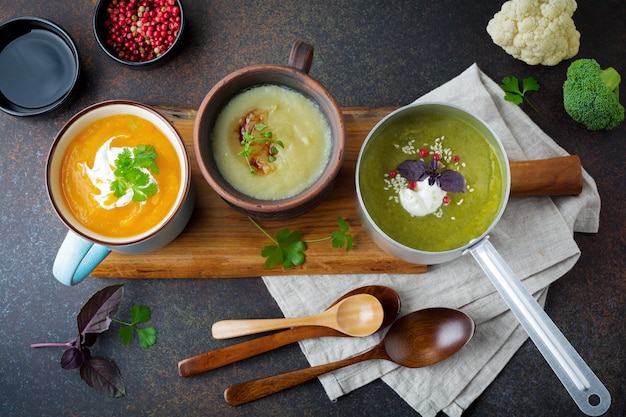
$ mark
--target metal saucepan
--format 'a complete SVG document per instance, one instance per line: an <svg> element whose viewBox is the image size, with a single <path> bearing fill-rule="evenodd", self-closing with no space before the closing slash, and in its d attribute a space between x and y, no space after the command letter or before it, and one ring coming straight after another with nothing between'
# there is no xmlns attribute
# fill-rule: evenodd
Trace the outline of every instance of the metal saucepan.
<svg viewBox="0 0 626 417"><path fill-rule="evenodd" d="M611 400L609 392L563 335L534 298L530 295L514 272L506 263L489 241L488 236L499 220L507 205L510 188L510 172L508 159L500 140L490 127L469 112L457 106L441 103L419 103L415 102L390 113L377 124L368 135L363 144L358 157L356 169L356 186L359 215L364 228L377 245L387 252L405 261L422 264L438 264L452 260L466 253L470 253L484 271L529 335L532 340L557 375L580 409L588 415L597 416L603 414L609 408ZM411 248L396 241L385 233L375 222L364 202L360 176L362 160L371 143L382 129L402 119L425 113L434 113L460 119L470 124L487 140L494 152L501 168L502 182L502 195L491 197L499 199L499 208L495 219L483 233L470 239L465 245L454 249L437 252L428 252Z"/></svg>

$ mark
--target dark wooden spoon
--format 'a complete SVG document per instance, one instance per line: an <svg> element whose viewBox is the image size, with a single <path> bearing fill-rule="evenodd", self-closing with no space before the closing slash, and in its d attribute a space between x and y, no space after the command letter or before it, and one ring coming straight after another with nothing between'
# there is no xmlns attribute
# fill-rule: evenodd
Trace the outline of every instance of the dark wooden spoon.
<svg viewBox="0 0 626 417"><path fill-rule="evenodd" d="M395 322L381 342L370 350L356 356L339 361L234 385L225 389L224 396L229 405L240 405L292 387L334 370L366 360L377 359L385 359L406 367L415 368L428 366L446 359L465 346L474 334L475 324L469 316L458 310L443 308L431 308L410 313Z"/></svg>
<svg viewBox="0 0 626 417"><path fill-rule="evenodd" d="M308 338L323 337L348 337L348 335L333 329L317 326L304 326L293 328L219 349L207 352L181 360L178 364L179 376L188 377L227 365ZM397 317L401 308L401 302L397 293L389 287L378 285L371 285L355 289L343 295L327 308L332 307L342 300L353 295L362 294L370 294L377 298L383 307L384 315L381 329L390 325Z"/></svg>

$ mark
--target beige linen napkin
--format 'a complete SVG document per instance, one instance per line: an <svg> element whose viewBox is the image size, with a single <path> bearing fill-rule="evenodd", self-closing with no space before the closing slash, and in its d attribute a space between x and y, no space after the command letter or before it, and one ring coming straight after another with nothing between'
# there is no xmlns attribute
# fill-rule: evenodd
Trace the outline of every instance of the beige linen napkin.
<svg viewBox="0 0 626 417"><path fill-rule="evenodd" d="M476 334L466 347L451 358L427 368L409 369L381 360L365 362L319 377L329 397L333 400L380 377L423 417L435 416L441 410L452 417L460 416L492 381L528 336L487 278L468 254L445 264L429 267L425 274L333 275L263 277L264 282L286 317L294 317L318 313L347 291L368 284L387 285L398 292L402 300L402 315L424 308L437 306L458 308L469 314L477 324ZM549 285L573 267L580 254L572 232L597 232L600 206L600 199L593 179L584 171L584 185L582 194L575 197L545 197L511 198L501 219L491 233L491 242L543 306ZM486 121L500 137L511 160L538 159L567 155L565 151L535 125L519 107L503 100L503 91L474 64L457 77L422 97L418 101L435 101L452 103L470 110ZM299 344L312 366L349 357L369 349L381 339L384 331L366 338L323 338L303 341Z"/></svg>

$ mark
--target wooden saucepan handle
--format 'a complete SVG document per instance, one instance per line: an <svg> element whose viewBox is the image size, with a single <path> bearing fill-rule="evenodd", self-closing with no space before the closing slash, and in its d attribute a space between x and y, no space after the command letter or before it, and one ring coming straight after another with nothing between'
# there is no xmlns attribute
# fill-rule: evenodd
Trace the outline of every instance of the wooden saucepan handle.
<svg viewBox="0 0 626 417"><path fill-rule="evenodd" d="M578 195L582 190L583 183L582 176L582 169L579 156L574 155L569 156L559 157L549 159L522 161L509 161L511 176L511 196L533 196L550 195L554 196L561 195Z"/></svg>

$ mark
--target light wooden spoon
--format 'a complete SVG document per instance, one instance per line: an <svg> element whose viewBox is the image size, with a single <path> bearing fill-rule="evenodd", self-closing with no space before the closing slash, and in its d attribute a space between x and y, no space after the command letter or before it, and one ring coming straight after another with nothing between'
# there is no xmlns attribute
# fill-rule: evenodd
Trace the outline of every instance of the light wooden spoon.
<svg viewBox="0 0 626 417"><path fill-rule="evenodd" d="M217 339L223 339L263 332L299 326L312 325L329 327L351 336L369 336L379 329L384 317L384 311L380 302L376 297L368 294L360 294L346 298L331 308L317 315L295 318L265 319L233 320L224 320L216 322L212 327L212 336Z"/></svg>

